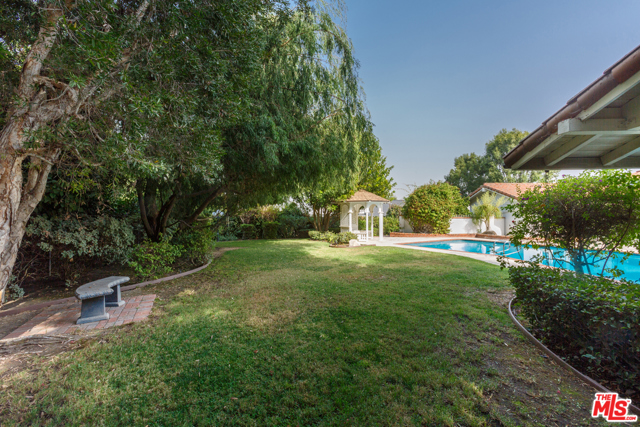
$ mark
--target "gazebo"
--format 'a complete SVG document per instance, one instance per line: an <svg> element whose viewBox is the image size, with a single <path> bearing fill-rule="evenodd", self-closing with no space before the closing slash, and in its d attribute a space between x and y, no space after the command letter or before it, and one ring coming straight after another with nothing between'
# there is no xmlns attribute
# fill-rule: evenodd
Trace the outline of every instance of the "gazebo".
<svg viewBox="0 0 640 427"><path fill-rule="evenodd" d="M341 232L352 232L358 235L358 240L366 242L370 239L373 239L374 228L373 211L373 207L378 207L379 225L379 240L383 241L383 205L390 202L389 200L365 190L358 190L354 195L340 203L340 226ZM365 216L365 230L358 230L358 219L360 208L364 208ZM369 218L371 212L371 222Z"/></svg>

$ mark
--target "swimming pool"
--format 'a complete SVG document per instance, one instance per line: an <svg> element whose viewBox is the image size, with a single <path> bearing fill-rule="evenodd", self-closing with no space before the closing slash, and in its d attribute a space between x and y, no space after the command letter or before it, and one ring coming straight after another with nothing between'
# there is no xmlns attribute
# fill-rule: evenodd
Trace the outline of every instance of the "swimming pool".
<svg viewBox="0 0 640 427"><path fill-rule="evenodd" d="M564 250L557 248L546 248L534 249L530 247L523 247L517 248L508 242L501 242L466 240L449 240L447 241L439 241L407 244L410 246L449 250L491 255L503 255L509 258L529 261L538 256L543 255L546 257L542 264L561 268L573 270L573 265L569 262L569 258L564 255ZM632 255L622 263L619 259L610 259L606 268L615 268L624 271L622 277L630 281L640 282L640 255ZM590 269L596 274L601 272L603 261L593 263L595 264ZM611 277L613 276L605 271L605 276ZM551 250L555 254L555 258L551 256Z"/></svg>

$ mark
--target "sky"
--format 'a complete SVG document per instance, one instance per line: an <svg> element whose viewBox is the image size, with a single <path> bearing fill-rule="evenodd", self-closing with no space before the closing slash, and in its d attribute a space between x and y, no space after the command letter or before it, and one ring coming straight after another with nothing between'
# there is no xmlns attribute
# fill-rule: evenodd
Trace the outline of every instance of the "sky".
<svg viewBox="0 0 640 427"><path fill-rule="evenodd" d="M431 180L442 180L453 166L454 158L468 152L483 154L485 144L503 128L532 131L618 60L640 44L640 0L473 1L455 0L434 1L430 0L344 0L347 8L346 27L354 46L366 99L387 163L394 166L392 175L397 184L396 197L405 197L407 185L427 183Z"/></svg>

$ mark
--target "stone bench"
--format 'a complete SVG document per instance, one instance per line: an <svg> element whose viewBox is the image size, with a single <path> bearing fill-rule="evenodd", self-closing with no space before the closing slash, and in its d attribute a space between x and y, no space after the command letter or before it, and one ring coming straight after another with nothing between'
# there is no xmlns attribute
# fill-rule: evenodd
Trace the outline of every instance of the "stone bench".
<svg viewBox="0 0 640 427"><path fill-rule="evenodd" d="M85 284L77 288L74 295L82 302L81 309L81 314L76 323L81 324L95 322L109 319L109 315L106 311L106 307L117 307L125 305L125 301L122 301L120 285L129 281L129 277L119 276L112 276Z"/></svg>

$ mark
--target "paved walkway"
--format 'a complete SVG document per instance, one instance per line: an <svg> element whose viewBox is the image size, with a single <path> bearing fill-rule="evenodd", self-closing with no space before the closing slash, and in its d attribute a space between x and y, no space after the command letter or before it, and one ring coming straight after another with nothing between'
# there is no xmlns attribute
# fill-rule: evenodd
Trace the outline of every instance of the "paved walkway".
<svg viewBox="0 0 640 427"><path fill-rule="evenodd" d="M31 319L3 338L0 342L11 339L39 335L67 334L76 331L82 331L107 328L145 320L151 312L156 296L155 294L126 298L122 299L127 303L121 307L107 307L111 319L79 325L74 324L80 315L81 301L66 302L48 307Z"/></svg>

